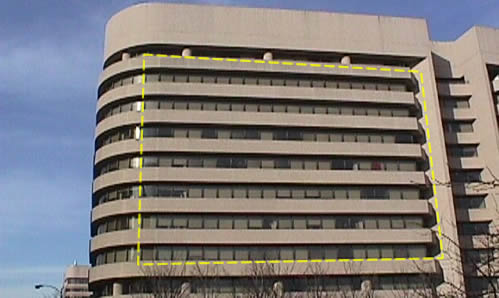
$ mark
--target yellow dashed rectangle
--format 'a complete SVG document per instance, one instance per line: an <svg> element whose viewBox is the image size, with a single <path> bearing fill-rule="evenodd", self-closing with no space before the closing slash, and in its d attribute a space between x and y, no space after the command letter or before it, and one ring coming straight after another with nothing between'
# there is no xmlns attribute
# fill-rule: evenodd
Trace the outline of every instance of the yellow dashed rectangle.
<svg viewBox="0 0 499 298"><path fill-rule="evenodd" d="M143 56L155 56L153 54L149 53L144 53Z"/></svg>
<svg viewBox="0 0 499 298"><path fill-rule="evenodd" d="M171 265L193 265L198 264L203 265L214 264L218 265L225 264L249 264L256 263L260 264L265 263L305 263L309 262L313 263L328 262L351 262L374 261L381 261L426 260L443 259L443 252L439 257L435 258L430 257L418 258L387 258L347 259L333 259L293 260L274 260L266 261L262 260L254 261L221 261L207 262L203 261L197 262L190 261L185 263L181 262L175 262L169 264ZM364 67L358 66L324 64L310 63L310 64L298 62L299 63L258 60L211 57L201 57L187 56L183 57L178 55L165 55L157 54L158 57L163 57L191 59L220 61L249 63L251 62L263 64L266 63L271 64L275 64L317 67L335 68L337 66L342 69L350 69L362 70ZM440 216L438 210L438 201L436 195L436 185L432 183L435 196L436 217L438 225L439 240L441 251L443 251L442 236L440 221ZM416 70L393 69L396 72L401 72L420 73L420 82L422 97L426 98L425 89L423 85L424 81L423 74ZM138 212L137 245L137 253L140 253L141 219L141 214ZM428 149L430 154L432 153L431 142L430 144L429 119L426 113L425 116L426 132L428 143ZM435 174L433 169L434 165L432 156L430 155L429 158L432 180L435 181ZM143 71L142 78L142 83L144 86L146 81L145 72L145 59L143 59L142 66ZM391 68L385 68L365 67L368 70L392 71ZM423 103L424 112L427 112L427 104L424 98ZM142 183L143 175L142 170L139 173L139 182ZM143 144L140 142L140 155L143 156ZM144 116L141 114L141 127L144 127ZM139 185L139 197L141 197L142 191L142 185ZM137 254L137 266L140 266L140 256ZM142 99L144 98L146 88L142 88ZM143 129L141 129L140 140L143 141ZM139 198L138 209L141 212L141 201ZM155 263L143 263L144 266L151 266ZM144 111L144 102L142 101L141 106L142 113ZM170 263L156 263L156 265L167 265ZM142 158L140 158L140 169L143 165ZM155 55L146 53L142 56L153 56Z"/></svg>
<svg viewBox="0 0 499 298"><path fill-rule="evenodd" d="M169 56L165 54L158 54L155 56L165 58Z"/></svg>

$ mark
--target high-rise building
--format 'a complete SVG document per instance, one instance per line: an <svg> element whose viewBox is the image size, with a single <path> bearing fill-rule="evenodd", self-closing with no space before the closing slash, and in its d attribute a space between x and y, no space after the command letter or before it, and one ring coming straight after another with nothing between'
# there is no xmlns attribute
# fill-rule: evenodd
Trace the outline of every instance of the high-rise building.
<svg viewBox="0 0 499 298"><path fill-rule="evenodd" d="M74 264L67 268L64 274L64 279L62 289L62 297L67 298L84 298L91 297L92 294L89 290L89 270L90 266L86 265L77 265L76 262Z"/></svg>
<svg viewBox="0 0 499 298"><path fill-rule="evenodd" d="M396 297L434 291L480 293L498 288L497 263L477 263L497 257L495 234L498 220L499 135L498 118L499 30L475 26L453 42L431 42L425 19L286 10L174 4L139 4L113 15L107 26L103 69L98 86L90 256L90 288L99 297L170 291L171 297L268 297L286 297L299 292L318 295L359 293L365 297Z"/></svg>

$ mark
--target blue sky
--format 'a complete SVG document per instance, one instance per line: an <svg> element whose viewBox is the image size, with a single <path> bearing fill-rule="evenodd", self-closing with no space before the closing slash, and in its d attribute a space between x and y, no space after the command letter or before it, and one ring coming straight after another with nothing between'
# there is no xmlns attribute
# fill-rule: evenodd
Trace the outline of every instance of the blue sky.
<svg viewBox="0 0 499 298"><path fill-rule="evenodd" d="M92 175L93 136L97 80L101 69L105 23L114 13L132 4L147 1L87 0L43 1L3 0L0 11L0 122L0 156L4 157L0 174L0 298L20 297L42 297L43 292L35 292L33 285L39 282L60 285L64 268L76 259L81 263L88 263L90 203ZM268 7L418 17L427 18L432 40L453 40L475 24L495 27L499 27L499 2L495 0L462 0L416 1L382 0L373 1L357 0L342 1L328 0L290 0L282 1L268 0L240 1L232 0L206 1L184 1L191 3L209 3L256 7Z"/></svg>

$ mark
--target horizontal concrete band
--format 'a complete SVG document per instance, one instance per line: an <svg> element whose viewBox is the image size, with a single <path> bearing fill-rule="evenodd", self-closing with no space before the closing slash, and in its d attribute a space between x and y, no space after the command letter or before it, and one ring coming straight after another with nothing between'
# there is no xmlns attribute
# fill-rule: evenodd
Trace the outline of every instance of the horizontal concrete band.
<svg viewBox="0 0 499 298"><path fill-rule="evenodd" d="M194 96L209 96L226 97L249 98L268 98L278 101L279 99L288 100L309 100L331 102L366 102L373 103L415 105L415 100L413 92L370 90L346 89L292 87L286 86L262 86L240 85L226 85L191 83L176 83L160 82L156 83L147 83L144 85L137 84L124 86L113 89L103 94L97 102L97 110L110 103L129 97L140 98L144 87L145 96L177 95Z"/></svg>
<svg viewBox="0 0 499 298"><path fill-rule="evenodd" d="M201 152L206 153L223 153L228 154L232 153L245 154L270 154L275 156L290 155L331 156L337 155L342 156L390 157L398 157L418 159L422 158L421 145L417 144L371 143L354 143L344 142L340 143L330 142L307 142L264 140L206 139L167 138L147 138L142 141L144 154L151 152L174 152L197 153ZM97 150L95 156L95 165L101 161L114 156L126 154L139 154L140 144L137 140L126 140L109 144L102 147Z"/></svg>
<svg viewBox="0 0 499 298"><path fill-rule="evenodd" d="M357 244L429 244L433 242L431 229L369 230L201 230L179 229L175 230L165 229L142 229L140 237L141 245L151 244L156 245L174 244L189 245L256 245L293 245L336 244L340 245ZM136 246L138 239L137 230L123 230L93 236L89 249L93 251L116 246Z"/></svg>
<svg viewBox="0 0 499 298"><path fill-rule="evenodd" d="M426 182L424 172L391 172L369 171L328 171L316 170L312 171L300 170L253 169L224 169L202 168L142 168L144 182L171 182L230 183L285 183L308 184L326 184L363 185L367 184L380 185L424 185ZM96 192L105 187L127 183L138 182L140 169L126 169L107 173L98 177L94 181L93 190Z"/></svg>
<svg viewBox="0 0 499 298"><path fill-rule="evenodd" d="M146 70L171 68L180 69L212 70L225 71L262 72L269 73L292 74L313 74L339 76L347 76L351 78L359 78L363 77L393 79L403 79L410 80L412 76L407 67L396 67L399 71L372 71L364 69L365 67L376 68L386 68L386 66L376 65L365 65L355 64L354 66L361 69L352 69L349 65L348 69L336 67L332 68L290 65L261 63L250 63L206 60L175 58L153 56L146 57L141 56L118 62L105 69L101 74L99 80L99 85L113 76L122 73L136 71L142 72L143 68L143 60L145 60Z"/></svg>
<svg viewBox="0 0 499 298"><path fill-rule="evenodd" d="M479 137L476 133L472 132L459 132L457 133L449 133L445 134L445 140L446 144L461 144L459 145L468 144L480 144L481 142Z"/></svg>
<svg viewBox="0 0 499 298"><path fill-rule="evenodd" d="M416 118L408 117L389 117L367 116L325 115L292 114L284 113L262 113L219 111L169 110L150 110L142 113L134 112L130 112L118 114L105 119L98 124L95 131L96 138L108 130L125 125L140 124L142 114L144 117L144 125L151 123L160 124L192 124L225 125L258 126L283 127L323 128L338 129L366 129L416 131L418 130L418 123Z"/></svg>
<svg viewBox="0 0 499 298"><path fill-rule="evenodd" d="M471 96L472 94L471 85L467 84L455 84L441 83L437 83L437 87L438 93L441 96Z"/></svg>
<svg viewBox="0 0 499 298"><path fill-rule="evenodd" d="M313 199L313 205L310 199L295 200L291 199L274 199L270 200L254 199L217 199L213 198L197 199L152 199L142 198L141 203L141 213L173 213L177 214L190 213L196 210L202 210L203 214L217 213L238 214L279 214L283 215L302 214L329 214L340 215L344 214L383 215L387 214L404 215L430 215L430 208L428 202L424 200L405 200L401 201L373 200L327 200ZM136 199L114 201L99 205L92 209L92 222L111 216L138 213L138 203Z"/></svg>
<svg viewBox="0 0 499 298"><path fill-rule="evenodd" d="M408 260L403 261L372 261L348 263L344 262L302 263L283 264L273 265L280 272L284 272L289 276L298 276L329 275L333 274L338 275L391 274L407 274L438 273L440 269L435 260L422 260L418 261ZM101 265L91 268L89 274L89 283L110 279L133 278L149 276L156 270L166 270L170 276L199 276L199 269L203 267L203 272L206 270L208 276L211 275L216 276L223 272L222 276L255 276L250 272L256 268L262 268L255 264L236 264L177 266L173 269L168 266L147 267L143 266L138 267L136 263L131 262L129 263L118 263Z"/></svg>
<svg viewBox="0 0 499 298"><path fill-rule="evenodd" d="M449 157L448 161L450 169L483 169L485 166L483 160L477 157Z"/></svg>

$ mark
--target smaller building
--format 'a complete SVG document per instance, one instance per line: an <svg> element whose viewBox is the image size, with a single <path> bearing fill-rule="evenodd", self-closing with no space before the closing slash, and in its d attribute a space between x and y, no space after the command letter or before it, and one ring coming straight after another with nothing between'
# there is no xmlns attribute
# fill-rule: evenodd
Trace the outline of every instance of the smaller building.
<svg viewBox="0 0 499 298"><path fill-rule="evenodd" d="M84 298L91 297L92 292L90 292L88 287L89 275L89 265L78 265L75 260L75 263L66 269L64 276L62 291L62 297L67 298Z"/></svg>

